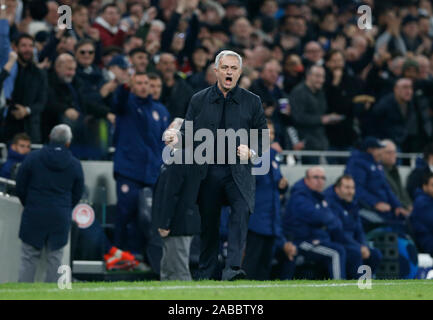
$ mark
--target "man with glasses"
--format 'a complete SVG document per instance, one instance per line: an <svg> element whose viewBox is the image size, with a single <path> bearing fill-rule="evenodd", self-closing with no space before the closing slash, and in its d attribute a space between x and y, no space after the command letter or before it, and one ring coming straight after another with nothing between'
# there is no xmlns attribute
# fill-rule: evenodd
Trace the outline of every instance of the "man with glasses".
<svg viewBox="0 0 433 320"><path fill-rule="evenodd" d="M316 166L307 170L304 178L299 181L292 187L290 198L283 216L283 232L287 235L289 234L294 236L294 242L298 249L298 256L302 256L305 262L312 262L316 265L326 269L328 278L337 279L346 279L346 251L343 245L346 241L342 230L342 224L331 210L323 194L326 180L325 172L322 167Z"/></svg>

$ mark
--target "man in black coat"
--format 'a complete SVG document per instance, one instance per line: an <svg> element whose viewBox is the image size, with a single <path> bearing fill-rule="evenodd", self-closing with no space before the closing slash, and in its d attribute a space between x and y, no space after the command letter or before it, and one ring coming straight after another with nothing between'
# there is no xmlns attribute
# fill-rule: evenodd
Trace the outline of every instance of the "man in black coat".
<svg viewBox="0 0 433 320"><path fill-rule="evenodd" d="M372 109L372 114L375 118L377 126L375 137L382 139L389 139L396 143L399 149L403 152L420 152L419 141L425 141L423 137L427 136L431 136L431 124L426 114L423 110L418 110L414 103L415 99L413 88L413 80L406 78L401 78L395 83L394 92L383 97Z"/></svg>
<svg viewBox="0 0 433 320"><path fill-rule="evenodd" d="M243 250L246 242L249 213L254 210L255 194L255 178L252 173L252 162L257 156L261 156L262 150L269 148L269 136L266 120L260 98L252 93L237 86L242 69L242 59L236 52L224 50L217 55L215 62L216 84L195 94L191 99L184 123L180 131L185 143L181 145L186 148L192 144L192 137L189 133L191 128L194 135L200 128L202 133L207 132L204 144L211 138L217 144L205 149L204 159L197 159L204 154L199 152L202 146L198 141L194 142L195 152L194 158L198 174L192 171L188 174L196 174L202 180L198 196L198 201L201 218L201 243L199 267L201 279L208 279L214 276L218 260L219 238L219 224L222 205L229 205L231 209L229 224L228 251L225 268L222 275L222 280L233 280L245 277L245 272L240 269ZM175 145L178 141L178 137L175 131L169 130L165 136L166 143ZM226 130L231 129L238 132L242 128L250 137L237 136L235 144ZM248 140L254 132L258 134L257 144L253 139ZM228 145L227 140L233 143ZM262 141L262 135L266 141Z"/></svg>
<svg viewBox="0 0 433 320"><path fill-rule="evenodd" d="M63 248L67 243L71 224L72 208L81 200L84 184L84 177L80 162L74 158L68 149L72 139L71 129L67 125L63 124L54 127L50 134L50 144L40 150L30 153L20 167L16 179L16 192L24 208L20 227L19 236L22 241L21 262L19 276L19 282L33 282L37 266L41 256L42 249L46 248L47 256L46 282L56 282L58 277L57 271L63 256Z"/></svg>
<svg viewBox="0 0 433 320"><path fill-rule="evenodd" d="M198 190L200 186L200 180L197 173L192 174L191 170L197 170L197 166L172 163L171 165L163 164L160 175L156 184L152 205L152 224L158 231L163 240L163 253L161 261L160 274L160 280L181 280L188 281L192 279L189 267L189 260L191 244L194 235L200 233L200 217L198 207L196 201ZM183 120L177 117L169 127L179 129L182 124ZM184 154L186 150L174 150L174 152L180 152Z"/></svg>
<svg viewBox="0 0 433 320"><path fill-rule="evenodd" d="M71 126L74 136L74 142L71 148L72 152L80 157L90 157L91 153L90 146L95 147L96 141L92 140L96 134L92 130L91 119L100 118L105 118L114 124L115 120L115 116L104 103L90 99L85 94L89 90L76 75L77 64L75 58L67 53L58 56L55 62L54 69L48 76L48 81L49 85L47 106L42 116L43 123L42 128L44 141L47 138L50 131L54 126L60 123L65 123Z"/></svg>
<svg viewBox="0 0 433 320"><path fill-rule="evenodd" d="M15 42L13 47L18 55L18 72L15 81L11 99L12 103L8 110L6 118L5 139L10 140L15 134L23 132L27 133L30 137L33 143L41 143L41 112L44 110L47 99L47 80L45 72L37 67L33 61L34 40L30 35L22 34Z"/></svg>

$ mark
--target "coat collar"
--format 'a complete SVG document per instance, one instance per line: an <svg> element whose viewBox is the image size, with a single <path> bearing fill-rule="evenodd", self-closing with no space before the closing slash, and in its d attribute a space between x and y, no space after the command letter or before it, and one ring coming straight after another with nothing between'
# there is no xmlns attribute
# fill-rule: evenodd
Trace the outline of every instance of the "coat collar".
<svg viewBox="0 0 433 320"><path fill-rule="evenodd" d="M224 97L222 93L218 87L216 82L216 84L212 87L211 92L210 99L211 103L214 103L224 99ZM229 91L227 95L227 99L232 99L235 103L239 104L241 99L240 98L240 89L237 84L233 89Z"/></svg>

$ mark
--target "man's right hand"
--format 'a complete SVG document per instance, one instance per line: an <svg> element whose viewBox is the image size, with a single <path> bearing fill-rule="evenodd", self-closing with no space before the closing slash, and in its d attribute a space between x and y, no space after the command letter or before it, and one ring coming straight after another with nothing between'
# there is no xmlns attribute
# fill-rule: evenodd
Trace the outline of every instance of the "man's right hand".
<svg viewBox="0 0 433 320"><path fill-rule="evenodd" d="M73 121L76 121L79 117L80 114L79 113L76 109L72 108L67 108L64 113L67 118Z"/></svg>
<svg viewBox="0 0 433 320"><path fill-rule="evenodd" d="M164 140L166 145L168 145L173 146L177 144L179 140L177 135L178 131L178 130L172 128L165 131L163 135L163 140Z"/></svg>
<svg viewBox="0 0 433 320"><path fill-rule="evenodd" d="M377 211L382 212L389 212L391 210L391 206L387 203L383 202L378 202L377 204L376 202L375 208Z"/></svg>

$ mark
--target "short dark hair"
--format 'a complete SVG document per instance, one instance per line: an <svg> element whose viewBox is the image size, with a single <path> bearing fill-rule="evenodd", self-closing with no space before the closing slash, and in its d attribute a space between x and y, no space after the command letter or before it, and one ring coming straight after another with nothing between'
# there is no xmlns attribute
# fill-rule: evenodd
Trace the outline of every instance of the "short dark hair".
<svg viewBox="0 0 433 320"><path fill-rule="evenodd" d="M344 54L341 50L337 49L332 49L326 54L325 59L326 63L327 62L336 54L340 54L343 58L345 61L345 57Z"/></svg>
<svg viewBox="0 0 433 320"><path fill-rule="evenodd" d="M429 172L425 174L422 178L422 183L423 187L424 185L428 185L431 178L432 180L433 176L433 173L431 172Z"/></svg>
<svg viewBox="0 0 433 320"><path fill-rule="evenodd" d="M160 75L154 72L149 73L147 74L149 79L149 80L153 80L160 79L162 82L162 79Z"/></svg>
<svg viewBox="0 0 433 320"><path fill-rule="evenodd" d="M11 144L16 144L20 141L22 140L27 141L31 141L31 140L30 136L26 133L17 133L19 134L15 134L13 137Z"/></svg>
<svg viewBox="0 0 433 320"><path fill-rule="evenodd" d="M139 53L145 53L149 58L149 56L148 52L147 52L145 47L141 46L143 47L138 47L133 49L129 52L129 56L132 57L136 54Z"/></svg>
<svg viewBox="0 0 433 320"><path fill-rule="evenodd" d="M33 43L34 41L34 39L30 34L26 33L22 33L16 37L14 41L14 43L17 47L18 46L21 40L24 39L28 39L32 40Z"/></svg>
<svg viewBox="0 0 433 320"><path fill-rule="evenodd" d="M104 13L106 10L107 9L111 7L113 7L117 9L120 14L120 10L118 6L114 3L109 3L105 5L100 9L99 13L100 11L100 14Z"/></svg>
<svg viewBox="0 0 433 320"><path fill-rule="evenodd" d="M76 51L81 47L85 45L90 44L92 45L94 49L96 48L95 43L93 40L89 39L81 39L80 41L76 43L74 47L74 51Z"/></svg>
<svg viewBox="0 0 433 320"><path fill-rule="evenodd" d="M354 181L353 177L351 175L347 174L344 174L338 178L335 183L335 187L340 187L342 183L343 180L352 180Z"/></svg>

